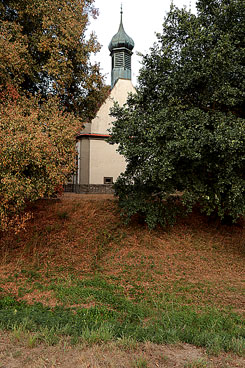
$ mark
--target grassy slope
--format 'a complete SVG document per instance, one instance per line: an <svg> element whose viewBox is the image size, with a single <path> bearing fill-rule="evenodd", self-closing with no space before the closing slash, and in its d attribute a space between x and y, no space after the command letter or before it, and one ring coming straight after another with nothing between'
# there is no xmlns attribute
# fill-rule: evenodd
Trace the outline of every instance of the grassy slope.
<svg viewBox="0 0 245 368"><path fill-rule="evenodd" d="M135 223L126 227L121 223L114 199L96 200L69 196L57 201L41 201L33 207L34 217L26 232L15 235L11 233L0 240L1 263L0 270L0 322L2 329L12 330L17 336L24 331L32 331L35 340L43 340L51 344L55 343L61 335L69 336L74 343L81 340L93 342L114 340L121 338L158 343L174 343L179 341L206 347L209 352L232 351L240 355L244 354L244 328L242 315L244 306L244 249L245 229L242 223L234 227L222 226L217 223L208 223L207 219L196 212L170 229L150 231L143 225Z"/></svg>

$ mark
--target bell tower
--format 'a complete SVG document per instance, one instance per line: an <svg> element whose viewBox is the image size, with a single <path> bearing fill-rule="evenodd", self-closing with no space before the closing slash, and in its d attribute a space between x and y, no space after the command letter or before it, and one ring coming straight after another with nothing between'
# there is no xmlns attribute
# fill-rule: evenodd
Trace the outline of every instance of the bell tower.
<svg viewBox="0 0 245 368"><path fill-rule="evenodd" d="M113 37L109 45L110 55L112 59L111 78L111 88L113 88L118 79L126 79L131 80L131 57L133 53L132 51L134 47L134 41L126 33L123 26L122 15L123 15L122 6L121 8L121 18L119 28L117 33Z"/></svg>

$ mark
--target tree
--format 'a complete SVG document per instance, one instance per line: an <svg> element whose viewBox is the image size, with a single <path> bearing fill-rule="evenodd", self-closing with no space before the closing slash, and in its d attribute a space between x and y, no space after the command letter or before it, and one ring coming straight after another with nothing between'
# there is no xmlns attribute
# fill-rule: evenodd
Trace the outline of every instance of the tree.
<svg viewBox="0 0 245 368"><path fill-rule="evenodd" d="M9 88L4 94L1 94L0 115L0 228L1 231L14 227L16 231L25 224L23 223L28 219L28 215L22 212L28 202L32 202L46 196L52 196L54 192L60 191L62 185L70 174L74 167L76 153L75 146L75 133L80 126L80 121L73 115L59 109L56 99L50 99L40 107L38 99L32 98L20 97L17 91Z"/></svg>
<svg viewBox="0 0 245 368"><path fill-rule="evenodd" d="M90 55L98 51L100 46L93 34L87 39L86 34L89 16L96 16L97 12L93 7L94 0L0 0L0 158L0 231L12 228L19 229L29 217L23 211L28 203L50 195L59 190L74 169L76 160L75 138L84 121L89 121L95 114L97 107L103 100L107 91L99 70L99 65L90 63Z"/></svg>
<svg viewBox="0 0 245 368"><path fill-rule="evenodd" d="M28 92L34 95L39 94L43 98L47 99L49 95L57 96L66 111L73 111L85 121L92 119L96 113L97 107L104 99L105 93L103 79L100 73L98 64L92 64L90 60L91 54L96 53L101 48L93 33L87 38L86 32L90 16L96 17L97 11L93 6L94 0L47 0L43 1L37 0L0 0L0 7L0 86L3 91L7 85L14 85L21 94Z"/></svg>
<svg viewBox="0 0 245 368"><path fill-rule="evenodd" d="M172 6L164 22L162 34L157 35L158 41L143 58L137 93L128 99L128 106L123 108L115 106L112 113L116 119L112 130L111 143L119 143L119 152L124 155L127 161L126 172L120 176L115 185L116 193L123 211L129 218L137 212L144 215L149 226L153 227L158 223L164 225L174 220L178 197L172 195L180 191L182 201L187 212L197 203L207 215L216 213L221 219L228 215L234 220L245 213L245 2L241 0L198 0L197 5L197 16L184 9L179 9Z"/></svg>

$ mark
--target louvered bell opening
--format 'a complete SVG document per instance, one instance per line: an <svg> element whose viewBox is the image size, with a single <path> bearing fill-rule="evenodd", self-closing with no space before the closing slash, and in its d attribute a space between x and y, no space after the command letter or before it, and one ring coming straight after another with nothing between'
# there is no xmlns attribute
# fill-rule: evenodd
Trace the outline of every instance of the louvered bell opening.
<svg viewBox="0 0 245 368"><path fill-rule="evenodd" d="M123 52L118 52L114 54L112 60L112 67L115 68L122 68L131 70L131 58L130 54Z"/></svg>
<svg viewBox="0 0 245 368"><path fill-rule="evenodd" d="M124 67L124 56L123 54L125 53L121 52L117 52L119 53L115 53L114 66L116 68L120 68Z"/></svg>
<svg viewBox="0 0 245 368"><path fill-rule="evenodd" d="M129 54L125 53L125 66L127 69L131 69L131 56Z"/></svg>

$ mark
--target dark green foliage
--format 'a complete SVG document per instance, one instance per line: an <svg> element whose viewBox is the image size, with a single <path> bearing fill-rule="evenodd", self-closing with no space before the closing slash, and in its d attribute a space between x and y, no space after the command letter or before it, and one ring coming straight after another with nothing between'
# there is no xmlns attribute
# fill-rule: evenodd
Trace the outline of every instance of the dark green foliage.
<svg viewBox="0 0 245 368"><path fill-rule="evenodd" d="M149 226L153 227L158 223L165 225L173 222L176 213L171 208L179 208L179 196L173 196L177 191L181 193L182 202L188 212L196 203L200 204L203 211L208 214L217 214L221 219L229 215L234 220L245 213L245 2L241 0L201 0L197 2L198 15L193 15L185 9L179 9L172 6L163 24L163 33L157 35L158 41L143 58L137 94L129 98L127 107L121 108L115 106L112 113L116 120L112 129L111 143L119 143L119 152L125 156L128 163L126 171L117 181L115 187L123 211L130 218L133 214L140 213L144 215Z"/></svg>

